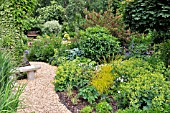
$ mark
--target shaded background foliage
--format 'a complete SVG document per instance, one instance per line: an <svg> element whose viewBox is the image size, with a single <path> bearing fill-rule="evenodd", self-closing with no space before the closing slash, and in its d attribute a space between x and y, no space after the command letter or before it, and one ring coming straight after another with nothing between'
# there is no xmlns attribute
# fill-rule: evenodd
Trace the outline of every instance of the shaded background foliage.
<svg viewBox="0 0 170 113"><path fill-rule="evenodd" d="M169 39L170 27L170 0L134 0L133 1L128 3L125 8L124 21L126 25L126 26L131 28L131 30L135 31L144 32L148 29L156 30L159 34L159 37L156 37L162 40L165 39ZM163 35L164 34L166 35Z"/></svg>

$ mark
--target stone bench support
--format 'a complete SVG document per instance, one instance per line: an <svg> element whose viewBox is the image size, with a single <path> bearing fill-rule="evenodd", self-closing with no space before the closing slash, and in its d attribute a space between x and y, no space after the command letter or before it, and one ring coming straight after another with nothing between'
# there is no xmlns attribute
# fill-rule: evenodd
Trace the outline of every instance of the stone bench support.
<svg viewBox="0 0 170 113"><path fill-rule="evenodd" d="M27 72L27 76L28 80L34 80L35 78L35 74L36 70L40 69L42 67L40 66L36 66L32 65L30 66L20 67L16 70L19 70L21 72Z"/></svg>

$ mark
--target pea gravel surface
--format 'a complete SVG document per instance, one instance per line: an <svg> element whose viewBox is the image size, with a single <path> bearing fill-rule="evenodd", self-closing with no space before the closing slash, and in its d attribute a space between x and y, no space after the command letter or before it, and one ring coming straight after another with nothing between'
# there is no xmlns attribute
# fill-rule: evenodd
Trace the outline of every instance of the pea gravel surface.
<svg viewBox="0 0 170 113"><path fill-rule="evenodd" d="M20 97L21 103L20 102L20 107L18 108L17 113L72 113L60 102L59 98L54 89L54 85L52 83L54 79L55 75L55 70L56 72L57 67L49 65L49 64L41 62L30 62L32 66L33 65L40 65L41 67L41 69L37 70L36 75L34 80L29 81L25 79L24 80L20 80L19 79L18 84L26 84L26 87Z"/></svg>

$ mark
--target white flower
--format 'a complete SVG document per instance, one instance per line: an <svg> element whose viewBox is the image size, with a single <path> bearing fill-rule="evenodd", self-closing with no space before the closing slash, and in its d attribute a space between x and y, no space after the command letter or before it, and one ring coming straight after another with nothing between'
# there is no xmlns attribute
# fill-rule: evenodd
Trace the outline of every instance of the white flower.
<svg viewBox="0 0 170 113"><path fill-rule="evenodd" d="M120 93L120 91L117 92Z"/></svg>
<svg viewBox="0 0 170 113"><path fill-rule="evenodd" d="M122 82L125 80L121 79L121 83Z"/></svg>

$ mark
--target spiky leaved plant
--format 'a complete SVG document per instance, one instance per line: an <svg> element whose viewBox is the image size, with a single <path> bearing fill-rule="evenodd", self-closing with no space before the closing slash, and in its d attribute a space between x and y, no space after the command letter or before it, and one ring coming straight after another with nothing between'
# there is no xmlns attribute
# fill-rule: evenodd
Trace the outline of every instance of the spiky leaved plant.
<svg viewBox="0 0 170 113"><path fill-rule="evenodd" d="M1 50L0 51L0 113L15 113L17 110L17 108L19 104L19 97L21 94L24 88L24 86L19 86L17 87L14 85L15 83L14 79L12 79L12 70L14 70L14 63L10 57L10 55L9 55L5 52Z"/></svg>

